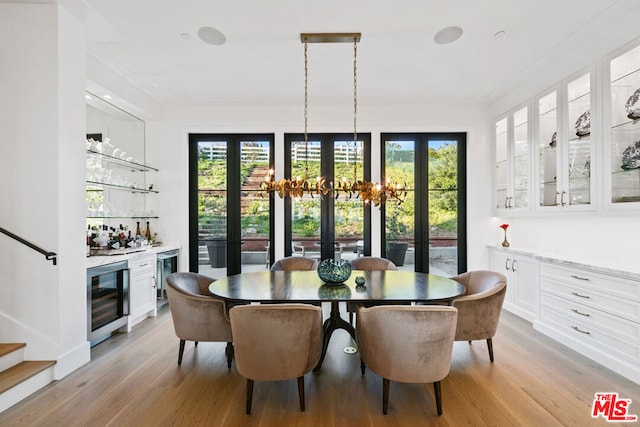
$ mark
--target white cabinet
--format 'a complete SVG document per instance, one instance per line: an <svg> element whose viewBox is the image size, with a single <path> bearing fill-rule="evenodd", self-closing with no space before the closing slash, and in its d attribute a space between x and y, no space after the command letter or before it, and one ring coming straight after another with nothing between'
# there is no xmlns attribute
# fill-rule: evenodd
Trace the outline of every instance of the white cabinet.
<svg viewBox="0 0 640 427"><path fill-rule="evenodd" d="M635 381L640 383L640 278L630 278L574 266L560 265L549 262L540 262L540 318L534 324L535 328L580 353Z"/></svg>
<svg viewBox="0 0 640 427"><path fill-rule="evenodd" d="M528 211L530 206L529 202L530 166L531 160L529 138L530 131L529 118L529 109L526 105L518 108L496 121L495 126L496 157L495 186L495 207L497 212L506 213Z"/></svg>
<svg viewBox="0 0 640 427"><path fill-rule="evenodd" d="M156 256L153 254L137 257L129 260L130 277L129 292L130 303L129 324L129 329L147 317L151 317L156 315Z"/></svg>
<svg viewBox="0 0 640 427"><path fill-rule="evenodd" d="M530 256L519 254L508 250L495 248L491 250L491 269L505 275L507 279L507 292L503 308L529 321L533 321L537 317L539 286L538 261L534 258Z"/></svg>
<svg viewBox="0 0 640 427"><path fill-rule="evenodd" d="M594 73L587 71L565 81L559 86L537 97L535 103L537 122L535 135L537 155L537 174L536 185L538 189L536 200L537 210L586 210L592 208L595 188L592 170L594 158L593 153L592 122L594 93L591 89L594 85Z"/></svg>

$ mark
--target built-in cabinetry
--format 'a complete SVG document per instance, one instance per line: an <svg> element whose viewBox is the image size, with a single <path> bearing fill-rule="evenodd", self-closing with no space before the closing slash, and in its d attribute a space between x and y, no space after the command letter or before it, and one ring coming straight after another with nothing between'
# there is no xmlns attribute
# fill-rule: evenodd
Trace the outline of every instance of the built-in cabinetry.
<svg viewBox="0 0 640 427"><path fill-rule="evenodd" d="M491 268L507 276L507 294L504 304L504 309L532 322L535 329L624 376L640 384L640 274L597 267L589 265L546 257L541 255L499 247L489 247Z"/></svg>
<svg viewBox="0 0 640 427"><path fill-rule="evenodd" d="M625 277L615 274L594 271L580 266L562 265L552 262L541 261L540 266L540 317L534 324L535 328L586 356L635 381L640 383L640 277Z"/></svg>
<svg viewBox="0 0 640 427"><path fill-rule="evenodd" d="M149 254L128 260L130 272L130 282L129 286L130 292L130 304L129 327L131 327L147 317L156 315L157 282L156 273L156 254Z"/></svg>
<svg viewBox="0 0 640 427"><path fill-rule="evenodd" d="M536 204L538 210L566 210L587 209L591 208L594 188L591 170L593 159L592 117L593 97L593 72L586 72L565 81L559 86L535 98L537 117L536 141L537 153L537 187Z"/></svg>
<svg viewBox="0 0 640 427"><path fill-rule="evenodd" d="M118 233L124 230L126 236L130 230L134 238L139 223L142 231L146 229L147 221L157 218L156 200L147 196L157 194L150 174L158 170L145 163L145 133L143 121L94 95L87 94L87 130L86 153L87 163L86 182L87 224L100 230L104 227L116 229Z"/></svg>
<svg viewBox="0 0 640 427"><path fill-rule="evenodd" d="M512 212L525 211L529 210L529 192L530 162L529 135L530 131L529 118L529 110L528 106L521 106L495 122L496 153L496 175L495 206L497 211L503 212L507 211Z"/></svg>
<svg viewBox="0 0 640 427"><path fill-rule="evenodd" d="M528 255L495 248L491 252L491 269L505 275L507 279L507 292L503 306L507 310L523 318L532 322L537 315L538 301L538 261L534 258Z"/></svg>
<svg viewBox="0 0 640 427"><path fill-rule="evenodd" d="M632 49L619 53L607 62L606 71L609 91L605 92L610 110L610 114L605 115L605 126L609 129L608 136L608 148L607 152L608 160L605 166L605 201L609 207L616 209L635 208L640 207L640 76L640 45Z"/></svg>

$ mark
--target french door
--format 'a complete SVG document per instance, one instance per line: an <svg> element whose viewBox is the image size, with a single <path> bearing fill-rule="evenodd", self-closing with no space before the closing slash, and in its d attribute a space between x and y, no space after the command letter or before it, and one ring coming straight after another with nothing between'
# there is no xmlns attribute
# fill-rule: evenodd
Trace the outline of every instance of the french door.
<svg viewBox="0 0 640 427"><path fill-rule="evenodd" d="M387 133L381 135L382 165L383 177L406 184L408 194L403 204L399 205L388 203L383 208L382 234L383 238L382 254L399 266L421 272L428 272L449 276L466 271L467 265L466 246L466 133Z"/></svg>
<svg viewBox="0 0 640 427"><path fill-rule="evenodd" d="M201 272L213 278L219 278L245 271L266 270L273 255L273 196L262 194L259 190L260 184L273 164L274 134L189 134L189 267L191 272Z"/></svg>
<svg viewBox="0 0 640 427"><path fill-rule="evenodd" d="M359 198L349 198L344 194L339 194L338 197L305 195L300 198L285 198L285 256L300 255L322 259L347 259L357 256L371 253L370 232L370 207L365 205ZM306 143L302 134L285 134L285 177L294 179L307 173L309 181L315 181L318 176L326 180L327 185L343 180L370 179L370 134L358 134L358 141L354 141L353 134L324 134L309 134Z"/></svg>

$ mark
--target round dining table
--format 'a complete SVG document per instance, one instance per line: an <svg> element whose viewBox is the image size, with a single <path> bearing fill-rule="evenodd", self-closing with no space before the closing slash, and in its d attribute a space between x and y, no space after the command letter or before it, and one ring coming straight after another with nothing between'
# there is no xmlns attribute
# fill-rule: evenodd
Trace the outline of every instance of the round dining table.
<svg viewBox="0 0 640 427"><path fill-rule="evenodd" d="M324 283L318 276L316 271L272 271L243 273L222 278L210 283L209 292L219 298L232 303L306 303L317 304L323 302L331 302L330 317L324 321L322 354L314 371L319 370L325 357L331 334L337 329L345 329L355 341L355 328L340 316L339 301L365 303L369 305L383 304L432 303L450 303L454 298L464 294L466 289L463 285L451 279L426 273L403 271L365 271L353 270L351 276L344 283L338 284Z"/></svg>

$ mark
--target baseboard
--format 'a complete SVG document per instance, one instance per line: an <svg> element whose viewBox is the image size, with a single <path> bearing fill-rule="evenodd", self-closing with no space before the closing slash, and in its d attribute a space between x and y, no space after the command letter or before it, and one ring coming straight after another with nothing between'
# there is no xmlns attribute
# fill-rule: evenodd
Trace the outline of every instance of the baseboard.
<svg viewBox="0 0 640 427"><path fill-rule="evenodd" d="M58 381L90 361L90 342L86 341L70 351L59 356L55 365L54 378Z"/></svg>

